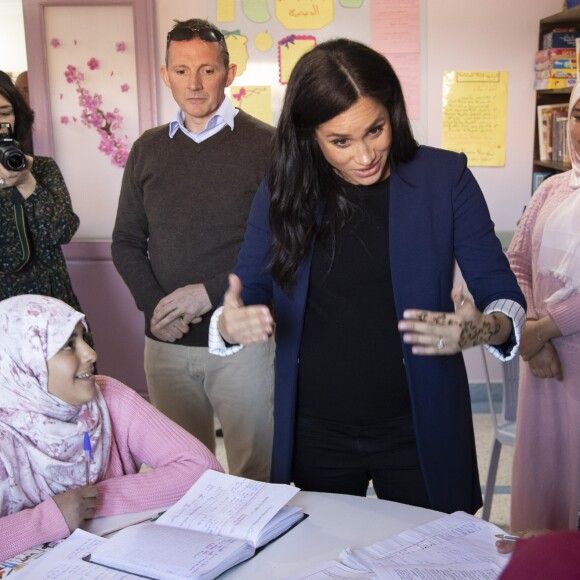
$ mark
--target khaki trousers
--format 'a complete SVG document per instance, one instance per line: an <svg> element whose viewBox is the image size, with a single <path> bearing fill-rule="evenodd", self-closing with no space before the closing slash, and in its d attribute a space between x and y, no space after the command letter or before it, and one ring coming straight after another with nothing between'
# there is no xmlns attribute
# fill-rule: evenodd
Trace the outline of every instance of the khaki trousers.
<svg viewBox="0 0 580 580"><path fill-rule="evenodd" d="M190 347L156 341L146 337L144 363L150 399L155 407L199 439L215 454L215 441L214 413L219 419L223 433L230 474L267 482L270 476L273 430L274 355L275 347L274 338L267 342L250 346L231 356L223 357L209 354L207 347Z"/></svg>

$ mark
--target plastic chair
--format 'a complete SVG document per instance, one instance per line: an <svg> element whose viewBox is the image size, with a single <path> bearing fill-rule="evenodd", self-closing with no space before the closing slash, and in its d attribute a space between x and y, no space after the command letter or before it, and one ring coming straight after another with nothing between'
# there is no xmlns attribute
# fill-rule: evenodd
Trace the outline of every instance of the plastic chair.
<svg viewBox="0 0 580 580"><path fill-rule="evenodd" d="M502 445L514 446L515 441L519 372L519 357L515 357L509 361L502 363L503 381L502 405L499 420L496 414L494 404L488 366L483 345L481 350L486 381L487 393L494 432L494 437L486 483L483 506L482 519L489 521L495 487L495 483Z"/></svg>

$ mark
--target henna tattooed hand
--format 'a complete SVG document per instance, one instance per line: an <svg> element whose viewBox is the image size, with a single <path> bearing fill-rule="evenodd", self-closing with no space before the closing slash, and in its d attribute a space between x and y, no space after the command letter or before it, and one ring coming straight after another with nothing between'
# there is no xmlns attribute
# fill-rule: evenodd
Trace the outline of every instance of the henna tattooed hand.
<svg viewBox="0 0 580 580"><path fill-rule="evenodd" d="M507 317L500 313L484 314L476 308L472 300L464 296L460 285L454 286L451 296L454 302L455 313L412 309L406 310L404 314L404 319L399 322L398 328L403 334L403 342L412 345L412 353L420 355L445 355L454 354L470 347L487 343L495 343L494 339L502 329L502 317L511 323Z"/></svg>

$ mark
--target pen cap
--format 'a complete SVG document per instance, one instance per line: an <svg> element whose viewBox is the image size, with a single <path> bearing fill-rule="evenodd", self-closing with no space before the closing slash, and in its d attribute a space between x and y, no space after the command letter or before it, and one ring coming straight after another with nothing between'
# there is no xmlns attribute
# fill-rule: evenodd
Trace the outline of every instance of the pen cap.
<svg viewBox="0 0 580 580"><path fill-rule="evenodd" d="M91 444L90 437L88 432L85 432L84 435L83 448L84 452L88 452L88 456L92 459L92 449Z"/></svg>

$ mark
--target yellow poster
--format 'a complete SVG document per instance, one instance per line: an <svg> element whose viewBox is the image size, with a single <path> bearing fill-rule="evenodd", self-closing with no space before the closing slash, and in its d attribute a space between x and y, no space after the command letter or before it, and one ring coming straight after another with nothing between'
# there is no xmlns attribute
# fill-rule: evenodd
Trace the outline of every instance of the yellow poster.
<svg viewBox="0 0 580 580"><path fill-rule="evenodd" d="M508 73L492 71L448 71L444 73L443 92L443 115L442 148L466 153L469 166L505 166L506 118Z"/></svg>
<svg viewBox="0 0 580 580"><path fill-rule="evenodd" d="M259 119L266 123L273 125L273 114L272 103L271 86L266 85L262 86L230 86L230 96L234 106Z"/></svg>
<svg viewBox="0 0 580 580"><path fill-rule="evenodd" d="M281 84L287 84L290 75L296 63L300 58L304 54L316 46L316 37L309 35L291 35L281 39L278 43L279 69L279 80Z"/></svg>
<svg viewBox="0 0 580 580"><path fill-rule="evenodd" d="M234 0L217 0L216 5L216 20L222 22L229 22L234 21L235 17L235 5Z"/></svg>
<svg viewBox="0 0 580 580"><path fill-rule="evenodd" d="M236 77L241 76L246 69L248 60L247 41L248 40L247 36L240 34L239 30L232 31L222 30L223 35L224 34L227 47L230 58L230 63L237 64Z"/></svg>

